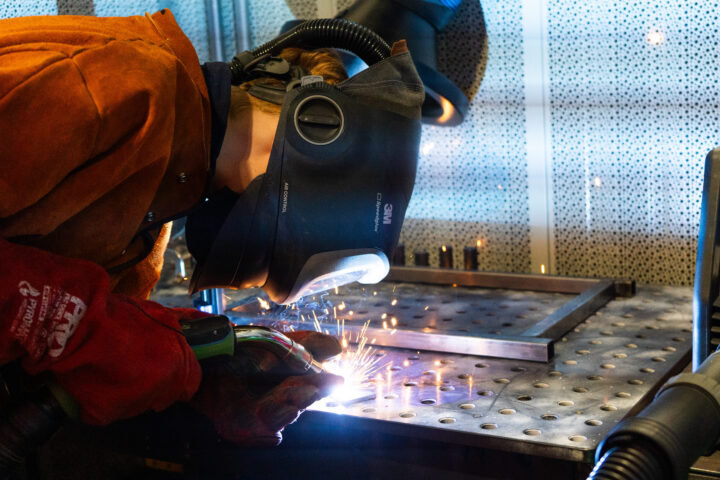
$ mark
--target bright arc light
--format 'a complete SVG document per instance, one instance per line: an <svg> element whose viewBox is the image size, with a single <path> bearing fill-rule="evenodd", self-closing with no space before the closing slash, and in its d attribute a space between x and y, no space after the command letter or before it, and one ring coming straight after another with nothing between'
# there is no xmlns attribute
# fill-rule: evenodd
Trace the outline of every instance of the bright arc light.
<svg viewBox="0 0 720 480"><path fill-rule="evenodd" d="M270 305L267 301L260 297L256 297L259 303L264 310L268 310L270 309Z"/></svg>
<svg viewBox="0 0 720 480"><path fill-rule="evenodd" d="M374 356L375 350L368 345L368 340L365 333L370 322L366 322L356 339L350 341L357 344L352 348L349 347L347 338L343 338L343 350L341 354L323 364L325 371L344 377L345 383L333 390L331 397L342 403L349 403L361 400L371 394L367 383L372 377L377 381L382 381L382 375L378 370L384 366L380 364L381 358Z"/></svg>

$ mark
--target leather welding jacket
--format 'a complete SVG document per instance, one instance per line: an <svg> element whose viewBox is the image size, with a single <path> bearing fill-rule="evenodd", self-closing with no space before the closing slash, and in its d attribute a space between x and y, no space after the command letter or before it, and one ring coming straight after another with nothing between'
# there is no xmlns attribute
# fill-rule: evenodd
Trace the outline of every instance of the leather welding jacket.
<svg viewBox="0 0 720 480"><path fill-rule="evenodd" d="M34 375L49 370L80 405L84 422L103 424L152 409L160 410L179 400L188 400L198 388L201 375L198 363L180 331L178 320L198 312L170 309L145 300L158 278L169 233L167 221L197 203L204 192L210 163L211 107L205 80L195 50L167 9L152 15L118 18L59 16L7 19L0 22L0 365L20 358L26 371Z"/></svg>

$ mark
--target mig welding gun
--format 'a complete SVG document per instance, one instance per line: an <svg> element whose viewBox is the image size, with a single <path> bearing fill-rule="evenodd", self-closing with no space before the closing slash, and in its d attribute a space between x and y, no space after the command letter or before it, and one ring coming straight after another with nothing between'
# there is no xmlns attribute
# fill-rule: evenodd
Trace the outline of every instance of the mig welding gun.
<svg viewBox="0 0 720 480"><path fill-rule="evenodd" d="M181 321L183 334L199 360L224 355L233 355L242 347L249 346L266 350L280 358L291 371L301 374L309 372L320 373L324 369L303 346L277 331L260 326L234 325L225 315ZM68 417L73 418L77 417L77 407L70 395L55 384L50 384L45 388L34 392L32 398L13 408L0 419L0 480L10 478L14 471L23 463L26 456L37 447L49 439ZM8 381L0 377L0 384L9 398L14 392Z"/></svg>

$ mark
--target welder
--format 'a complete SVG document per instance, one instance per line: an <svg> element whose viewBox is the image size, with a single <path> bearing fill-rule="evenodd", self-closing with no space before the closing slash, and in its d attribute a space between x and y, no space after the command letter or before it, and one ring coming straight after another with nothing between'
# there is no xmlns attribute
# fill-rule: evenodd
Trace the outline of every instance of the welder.
<svg viewBox="0 0 720 480"><path fill-rule="evenodd" d="M263 287L274 301L286 304L310 293L352 281L377 282L386 274L415 178L423 88L403 42L391 47L359 25L321 21L298 28L260 48L239 54L231 63L199 63L196 52L168 9L151 15L117 18L54 16L0 20L0 352L0 365L18 361L30 376L49 372L62 390L76 402L83 422L101 425L184 401L212 420L219 435L242 444L276 445L283 427L295 420L301 411L342 380L327 373L290 374L271 388L260 391L251 384L265 373L283 371L280 357L250 349L235 357L218 357L201 366L182 332L181 323L207 315L194 310L167 308L146 299L158 278L173 219L187 216L188 247L197 261L190 292L212 287ZM338 340L315 332L288 333L320 361L340 352ZM337 56L322 46L350 49L370 66L348 80ZM391 207L394 217L376 219L378 202Z"/></svg>

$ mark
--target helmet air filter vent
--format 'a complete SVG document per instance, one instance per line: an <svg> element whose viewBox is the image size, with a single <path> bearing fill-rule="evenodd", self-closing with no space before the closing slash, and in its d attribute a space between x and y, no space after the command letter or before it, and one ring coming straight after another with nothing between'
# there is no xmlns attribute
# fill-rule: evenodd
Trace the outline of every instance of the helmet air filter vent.
<svg viewBox="0 0 720 480"><path fill-rule="evenodd" d="M306 141L315 145L326 145L335 141L342 133L344 126L344 118L340 107L331 99L325 96L319 95L314 95L306 98L301 101L295 111L294 120L295 127L301 137Z"/></svg>

